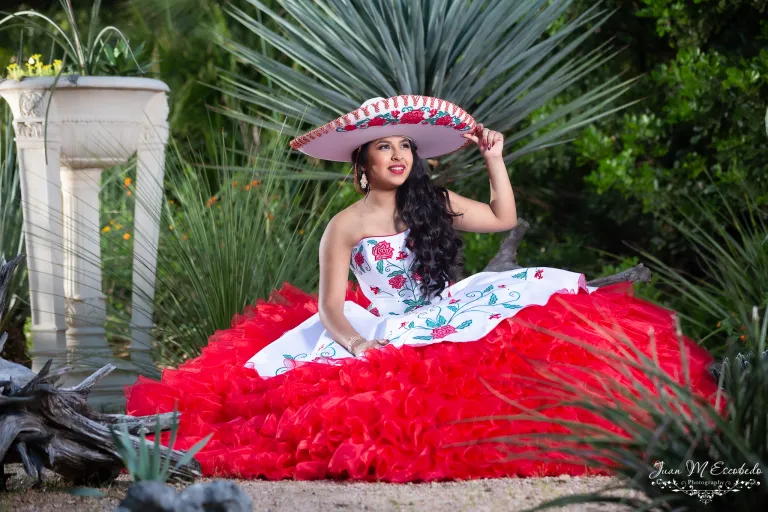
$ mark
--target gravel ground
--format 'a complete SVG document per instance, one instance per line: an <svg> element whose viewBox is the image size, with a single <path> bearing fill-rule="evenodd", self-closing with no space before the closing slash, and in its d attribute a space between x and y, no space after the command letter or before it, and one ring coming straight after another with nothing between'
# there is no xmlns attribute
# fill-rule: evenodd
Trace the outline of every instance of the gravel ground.
<svg viewBox="0 0 768 512"><path fill-rule="evenodd" d="M522 511L549 499L570 494L595 491L616 483L613 477L577 477L561 476L540 478L509 478L421 484L345 483L323 481L300 482L292 481L273 482L257 480L237 481L254 500L254 511L284 512L300 510L304 512L349 511L438 511L507 512ZM21 468L10 466L6 474L13 475L8 482L9 492L0 495L0 512L61 511L113 511L124 495L130 483L124 475L109 488L102 489L108 496L103 498L73 496L67 492L62 482L54 476L48 477L43 488L38 490L31 489L32 480L21 473ZM614 505L576 505L549 510L576 512L596 511L629 512L629 507Z"/></svg>

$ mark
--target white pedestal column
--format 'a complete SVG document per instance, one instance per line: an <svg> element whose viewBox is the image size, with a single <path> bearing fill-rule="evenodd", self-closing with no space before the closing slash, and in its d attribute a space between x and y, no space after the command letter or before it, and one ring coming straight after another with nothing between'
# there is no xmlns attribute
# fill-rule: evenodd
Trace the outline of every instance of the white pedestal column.
<svg viewBox="0 0 768 512"><path fill-rule="evenodd" d="M137 169L135 195L136 199L134 218L134 251L132 309L131 362L142 371L150 371L154 369L151 356L152 344L153 310L160 223L162 216L163 182L164 176L165 148L168 138L168 126L166 121L168 113L167 96L163 93L155 95L146 110L148 119L143 131L137 152Z"/></svg>
<svg viewBox="0 0 768 512"><path fill-rule="evenodd" d="M32 315L33 348L31 354L36 372L51 358L55 366L71 365L76 368L72 378L111 359L119 369L97 385L88 398L91 403L109 399L116 405L122 402L122 385L135 381L136 367L151 372L152 318L160 215L162 204L165 145L168 139L168 86L159 80L131 77L85 77L56 81L51 77L33 77L20 81L8 80L0 82L0 96L7 101L13 113L20 170ZM99 197L101 169L126 161L137 150L138 163L134 233L133 296L131 361L115 360L105 337L106 300L101 291Z"/></svg>
<svg viewBox="0 0 768 512"><path fill-rule="evenodd" d="M20 180L32 317L32 333L34 341L31 353L33 371L39 371L50 358L56 368L67 363L67 350L64 335L66 324L63 277L62 198L59 172L60 142L58 125L49 122L46 135L43 126L43 109L46 95L37 92L24 94L21 101L21 115L14 122L20 170Z"/></svg>
<svg viewBox="0 0 768 512"><path fill-rule="evenodd" d="M99 194L102 169L73 169L61 166L62 199L64 210L64 287L67 318L67 330L66 335L70 365L78 370L78 377L83 378L110 361L113 355L105 339L106 297L102 292L100 239Z"/></svg>

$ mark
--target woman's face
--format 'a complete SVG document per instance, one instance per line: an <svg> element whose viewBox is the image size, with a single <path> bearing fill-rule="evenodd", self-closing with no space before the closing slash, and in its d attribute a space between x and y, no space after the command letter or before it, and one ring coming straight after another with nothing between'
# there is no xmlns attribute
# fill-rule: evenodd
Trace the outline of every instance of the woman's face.
<svg viewBox="0 0 768 512"><path fill-rule="evenodd" d="M413 155L410 141L407 137L391 136L373 141L368 147L367 164L366 172L368 180L372 189L393 189L398 187L406 181L412 169Z"/></svg>

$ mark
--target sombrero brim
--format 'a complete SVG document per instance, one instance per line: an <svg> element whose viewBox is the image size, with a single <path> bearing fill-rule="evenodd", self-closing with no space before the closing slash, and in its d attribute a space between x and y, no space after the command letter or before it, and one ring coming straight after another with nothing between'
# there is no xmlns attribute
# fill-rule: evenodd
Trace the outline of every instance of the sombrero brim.
<svg viewBox="0 0 768 512"><path fill-rule="evenodd" d="M419 155L424 158L430 158L452 153L471 143L469 139L463 138L462 134L470 132L475 127L475 121L467 112L452 103L433 97L408 95L382 99L370 103L338 118L291 141L291 147L313 157L330 161L351 162L351 155L354 150L367 142L390 136L406 136L412 138L418 148Z"/></svg>

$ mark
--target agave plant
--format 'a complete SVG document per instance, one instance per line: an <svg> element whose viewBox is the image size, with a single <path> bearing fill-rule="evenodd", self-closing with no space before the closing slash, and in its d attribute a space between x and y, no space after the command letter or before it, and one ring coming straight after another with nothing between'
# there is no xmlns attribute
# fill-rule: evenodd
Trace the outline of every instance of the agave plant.
<svg viewBox="0 0 768 512"><path fill-rule="evenodd" d="M194 455L200 451L212 437L212 433L202 439L192 447L171 467L171 458L167 457L163 460L161 453L161 435L164 429L158 416L154 434L154 448L150 451L145 432L139 431L140 441L138 451L134 448L128 428L125 423L119 428L110 427L110 432L115 445L128 473L134 482L147 481L158 481L163 483L167 482L173 471L182 467L193 459ZM170 441L167 446L172 448L175 444L178 428L178 413L174 409L170 429Z"/></svg>
<svg viewBox="0 0 768 512"><path fill-rule="evenodd" d="M276 0L274 10L258 0L248 0L256 13L232 5L228 10L232 17L286 57L271 58L265 51L224 38L222 42L238 59L267 76L269 86L228 71L222 74L224 92L248 104L286 118L318 125L355 108L371 97L411 94L436 96L460 105L481 122L507 134L505 155L508 163L533 151L564 142L570 132L616 110L608 106L629 88L633 80L612 79L571 100L552 108L552 101L616 54L606 46L581 55L579 45L608 18L597 5L568 20L569 0L529 0L513 2L478 0L401 0L352 3L345 0ZM483 167L476 152L460 152L439 160L435 173L449 166L463 171L450 177L455 179L475 173ZM231 110L232 115L265 128L284 129L272 116L246 116ZM535 112L541 119L530 123Z"/></svg>

